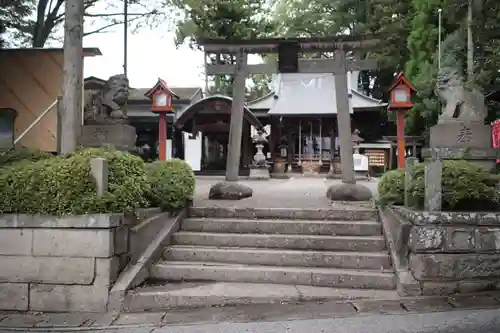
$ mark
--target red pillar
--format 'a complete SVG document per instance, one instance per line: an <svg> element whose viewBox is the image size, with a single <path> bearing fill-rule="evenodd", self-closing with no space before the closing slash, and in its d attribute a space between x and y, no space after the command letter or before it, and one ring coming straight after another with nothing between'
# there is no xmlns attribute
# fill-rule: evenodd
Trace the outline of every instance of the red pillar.
<svg viewBox="0 0 500 333"><path fill-rule="evenodd" d="M398 163L397 164L398 168L404 168L405 166L405 136L404 121L405 111L401 110L397 111L396 110L397 116L397 142L398 148L397 146L398 160L397 158Z"/></svg>
<svg viewBox="0 0 500 333"><path fill-rule="evenodd" d="M166 149L167 129L166 112L159 112L159 133L158 138L159 142L158 146L159 154L159 158L162 162L166 160Z"/></svg>

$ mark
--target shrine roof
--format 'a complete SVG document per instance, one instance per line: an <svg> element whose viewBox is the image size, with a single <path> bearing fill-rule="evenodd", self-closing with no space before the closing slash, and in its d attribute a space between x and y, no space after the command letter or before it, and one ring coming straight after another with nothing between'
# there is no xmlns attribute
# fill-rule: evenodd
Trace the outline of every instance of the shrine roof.
<svg viewBox="0 0 500 333"><path fill-rule="evenodd" d="M268 115L324 115L337 113L337 104L335 90L335 82L333 74L300 74L283 74L277 75L274 84L274 91L262 97L247 103L248 107L253 110L264 109L269 110ZM353 88L349 88L350 92L351 113L355 110L379 109L387 104L371 97L367 96Z"/></svg>
<svg viewBox="0 0 500 333"><path fill-rule="evenodd" d="M199 87L169 87L175 94L179 96L181 100L187 101L191 102L196 95L203 90ZM150 104L151 100L144 95L144 94L150 90L150 88L135 88L131 87L129 91L129 101L133 101L144 102ZM97 77L91 76L84 79L84 85L86 89L98 89L102 87L107 81Z"/></svg>

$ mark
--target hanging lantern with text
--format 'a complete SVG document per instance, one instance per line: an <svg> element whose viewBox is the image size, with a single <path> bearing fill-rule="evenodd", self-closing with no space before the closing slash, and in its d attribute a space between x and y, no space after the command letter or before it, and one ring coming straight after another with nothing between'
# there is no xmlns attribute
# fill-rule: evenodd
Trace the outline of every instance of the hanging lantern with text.
<svg viewBox="0 0 500 333"><path fill-rule="evenodd" d="M412 94L416 92L416 89L404 75L403 73L399 73L396 77L394 84L389 89L390 94L389 107L389 111L396 112L397 122L397 135L398 145L397 154L398 168L405 168L405 155L406 147L405 141L404 118L407 111L413 107Z"/></svg>
<svg viewBox="0 0 500 333"><path fill-rule="evenodd" d="M158 145L159 159L163 161L167 159L167 119L166 114L173 112L172 102L174 99L178 101L179 97L173 91L169 89L165 81L159 78L155 86L145 93L145 96L152 99L152 106L151 111L159 115L159 122Z"/></svg>

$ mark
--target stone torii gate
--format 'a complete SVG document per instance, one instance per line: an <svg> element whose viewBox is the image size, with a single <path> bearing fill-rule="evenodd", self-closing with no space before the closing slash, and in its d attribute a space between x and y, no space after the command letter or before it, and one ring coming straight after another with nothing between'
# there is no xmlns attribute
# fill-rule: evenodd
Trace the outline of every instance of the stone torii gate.
<svg viewBox="0 0 500 333"><path fill-rule="evenodd" d="M233 86L233 100L231 112L229 143L226 171L226 182L236 182L238 178L243 120L243 110L245 101L245 80L248 74L303 73L331 73L335 75L335 90L338 113L338 127L341 161L342 183L350 186L347 192L353 192L353 187L356 183L354 171L353 152L351 137L351 125L348 90L347 71L377 69L376 60L359 60L359 52L363 49L370 48L378 43L378 39L355 39L351 36L335 37L282 39L259 39L243 41L232 41L217 39L201 39L199 43L204 49L205 54L230 54L235 55L236 61L234 65L206 65L206 75L234 75ZM239 199L250 196L253 192L240 184L218 183L210 190L210 198L215 199ZM248 54L268 54L278 52L278 62L261 64L249 65L247 61ZM333 59L299 59L299 53L317 53L319 52L333 52ZM365 188L362 196L365 200L369 191ZM350 55L354 59L346 59L349 51ZM338 192L338 188L329 192ZM341 200L350 200L344 196Z"/></svg>

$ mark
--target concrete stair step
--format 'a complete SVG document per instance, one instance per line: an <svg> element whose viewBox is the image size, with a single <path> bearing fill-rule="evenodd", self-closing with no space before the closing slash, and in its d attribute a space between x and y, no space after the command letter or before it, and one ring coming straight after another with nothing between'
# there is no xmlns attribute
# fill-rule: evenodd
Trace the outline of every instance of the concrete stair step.
<svg viewBox="0 0 500 333"><path fill-rule="evenodd" d="M329 221L307 220L283 220L261 219L193 218L187 218L182 223L182 230L186 231L205 232L240 233L277 234L298 234L321 235L374 236L382 234L381 224L376 221Z"/></svg>
<svg viewBox="0 0 500 333"><path fill-rule="evenodd" d="M393 272L385 272L366 270L356 270L325 268L299 267L281 267L201 262L190 262L164 261L156 264L151 271L151 277L158 280L175 281L214 281L237 282L268 283L306 285L325 287L371 289L379 289L390 290L395 289L395 277Z"/></svg>
<svg viewBox="0 0 500 333"><path fill-rule="evenodd" d="M252 248L228 247L186 246L174 245L166 248L164 252L164 259L170 261L195 261L229 263L236 263L250 265L286 266L305 267L328 267L350 269L363 269L382 270L391 268L391 261L388 252L341 252L319 251L288 250L280 249Z"/></svg>
<svg viewBox="0 0 500 333"><path fill-rule="evenodd" d="M305 286L301 285L288 285L257 283L210 282L182 283L171 283L137 288L126 293L123 311L133 312L160 311L176 308L210 307L214 306L259 304L274 303L301 302L305 303L294 304L294 312L307 311L307 309L301 309L300 304L308 304L307 301L341 301L366 299L375 300L397 300L398 296L395 290L354 289ZM219 314L221 309L216 309Z"/></svg>
<svg viewBox="0 0 500 333"><path fill-rule="evenodd" d="M205 246L228 247L247 247L270 248L318 250L345 251L376 252L384 250L386 246L383 236L342 236L308 235L276 234L246 234L224 233L210 233L181 231L173 234L173 244L180 245Z"/></svg>
<svg viewBox="0 0 500 333"><path fill-rule="evenodd" d="M188 214L191 217L205 217L228 218L236 218L253 219L257 218L268 219L281 219L304 220L320 220L361 221L374 220L378 219L378 215L377 210L372 208L356 207L354 208L350 206L348 209L329 209L275 208L265 208L209 207L204 207L196 206L189 209Z"/></svg>

